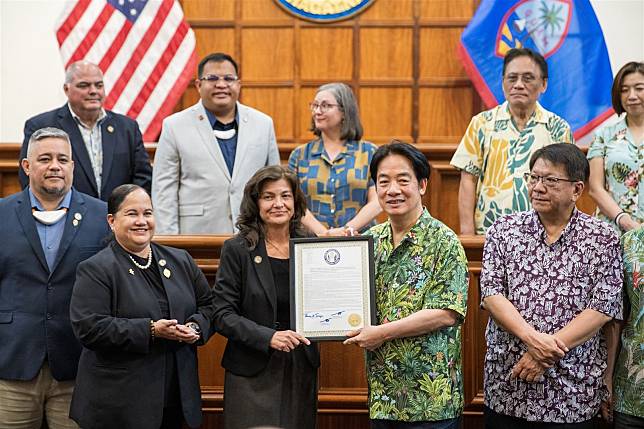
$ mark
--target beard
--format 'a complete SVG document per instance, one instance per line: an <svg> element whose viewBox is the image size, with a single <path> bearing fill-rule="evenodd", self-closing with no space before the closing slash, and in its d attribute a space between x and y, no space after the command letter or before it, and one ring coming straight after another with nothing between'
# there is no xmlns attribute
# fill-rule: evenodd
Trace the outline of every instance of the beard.
<svg viewBox="0 0 644 429"><path fill-rule="evenodd" d="M38 188L40 192L44 195L46 195L52 197L61 197L65 195L68 191L69 189L70 188L64 185L60 185L62 186L39 186Z"/></svg>

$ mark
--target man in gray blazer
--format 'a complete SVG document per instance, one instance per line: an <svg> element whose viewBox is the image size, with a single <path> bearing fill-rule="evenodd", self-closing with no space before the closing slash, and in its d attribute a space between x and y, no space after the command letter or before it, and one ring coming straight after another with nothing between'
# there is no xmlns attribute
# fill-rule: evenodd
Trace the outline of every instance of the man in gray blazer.
<svg viewBox="0 0 644 429"><path fill-rule="evenodd" d="M280 160L272 119L265 114L238 102L241 85L238 76L238 66L231 56L221 53L213 53L204 58L199 62L196 84L201 99L198 103L165 119L156 152L153 173L152 193L158 234L233 234L245 183L262 166L279 164Z"/></svg>

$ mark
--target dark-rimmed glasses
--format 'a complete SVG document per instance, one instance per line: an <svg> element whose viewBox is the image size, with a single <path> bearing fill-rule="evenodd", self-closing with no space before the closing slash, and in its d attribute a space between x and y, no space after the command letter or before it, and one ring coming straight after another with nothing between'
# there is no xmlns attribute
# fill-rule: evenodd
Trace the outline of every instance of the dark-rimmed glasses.
<svg viewBox="0 0 644 429"><path fill-rule="evenodd" d="M339 104L335 104L325 103L327 102L319 103L313 102L309 104L309 107L312 113L314 113L318 110L318 108L321 113L325 113L333 107L335 107L339 106Z"/></svg>
<svg viewBox="0 0 644 429"><path fill-rule="evenodd" d="M523 176L528 185L532 186L536 186L536 185L540 180L545 187L552 188L556 187L560 181L570 182L571 183L575 183L579 180L573 180L562 178L550 176L544 177L529 172L525 172Z"/></svg>

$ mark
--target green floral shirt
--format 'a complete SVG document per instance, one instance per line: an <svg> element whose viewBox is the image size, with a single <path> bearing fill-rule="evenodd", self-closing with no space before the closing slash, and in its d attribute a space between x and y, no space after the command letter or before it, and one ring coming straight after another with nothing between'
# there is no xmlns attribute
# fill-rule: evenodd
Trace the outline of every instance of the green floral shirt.
<svg viewBox="0 0 644 429"><path fill-rule="evenodd" d="M616 366L614 378L614 409L622 413L644 418L644 295L642 291L644 285L644 227L629 232L622 237L622 242L624 254L625 280L625 292L628 298L629 307L625 307L625 314L629 314L621 334L621 349Z"/></svg>
<svg viewBox="0 0 644 429"><path fill-rule="evenodd" d="M382 324L401 319L424 309L451 309L462 317L456 326L444 328L421 336L396 339L385 343L373 352L367 352L367 375L369 387L369 410L371 419L410 421L434 421L454 418L462 414L463 398L461 344L461 324L465 317L468 286L467 262L464 250L455 233L442 223L430 216L426 208L417 222L395 250L389 221L373 227L366 233L374 237L375 259L376 305L378 322Z"/></svg>

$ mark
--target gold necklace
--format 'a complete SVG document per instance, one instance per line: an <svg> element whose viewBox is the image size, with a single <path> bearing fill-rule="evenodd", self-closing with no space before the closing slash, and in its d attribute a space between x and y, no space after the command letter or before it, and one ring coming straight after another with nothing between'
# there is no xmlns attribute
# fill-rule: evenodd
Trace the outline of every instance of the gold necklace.
<svg viewBox="0 0 644 429"><path fill-rule="evenodd" d="M151 246L149 252L147 259L148 259L146 264L142 265L136 262L136 261L128 251L128 256L132 262L135 266L142 270L148 269L151 265L152 261L152 253Z"/></svg>
<svg viewBox="0 0 644 429"><path fill-rule="evenodd" d="M286 251L285 251L280 248L275 244L271 241L266 238L265 240L270 246L276 250L279 255L279 256L283 256L286 259L290 258L289 257L288 247Z"/></svg>

